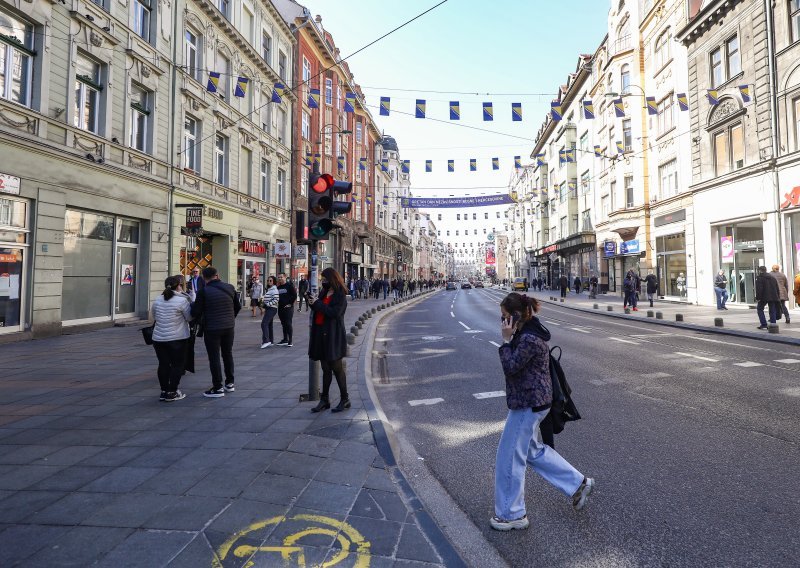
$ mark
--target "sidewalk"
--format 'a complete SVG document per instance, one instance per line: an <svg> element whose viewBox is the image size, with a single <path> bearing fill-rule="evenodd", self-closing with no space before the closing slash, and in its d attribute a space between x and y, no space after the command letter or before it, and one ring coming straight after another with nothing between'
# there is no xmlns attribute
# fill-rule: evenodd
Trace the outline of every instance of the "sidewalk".
<svg viewBox="0 0 800 568"><path fill-rule="evenodd" d="M791 313L793 323L787 324L783 321L778 322L779 334L771 334L764 330L757 329L759 322L756 310L748 307L728 304L728 311L718 310L713 307L654 300L654 307L650 308L646 295L640 295L638 310L629 314L624 314L622 297L612 293L598 295L597 299L590 299L587 290L576 296L575 291L570 291L562 304L559 290L551 290L535 291L531 290L527 293L545 303L556 303L563 307L588 311L606 316L645 320L675 327L761 339L796 345L800 345L800 313ZM723 318L723 327L715 327L715 318ZM682 315L683 323L675 321L678 314ZM656 320L656 312L660 312L663 320ZM648 317L648 311L653 311L653 318ZM509 287L501 288L505 291L509 291ZM609 305L614 311L608 311ZM549 299L555 297L555 302ZM598 308L593 308L596 303Z"/></svg>
<svg viewBox="0 0 800 568"><path fill-rule="evenodd" d="M216 400L201 396L211 383L202 339L196 347L197 375L186 375L180 387L188 397L173 403L159 402L155 355L136 328L119 328L1 346L4 368L0 406L0 566L110 566L143 567L312 566L326 562L340 566L439 566L461 561L424 511L395 466L382 459L366 409L372 407L360 367L366 336L358 335L346 361L352 409L338 414L309 412L316 403L297 401L308 389L308 317L295 311L294 347L275 346L260 351L260 321L243 308L236 325L236 391ZM383 299L350 301L346 321L347 330L364 311L384 303ZM338 390L333 382L332 404L338 403ZM386 443L379 449L392 462ZM282 337L276 317L276 339Z"/></svg>

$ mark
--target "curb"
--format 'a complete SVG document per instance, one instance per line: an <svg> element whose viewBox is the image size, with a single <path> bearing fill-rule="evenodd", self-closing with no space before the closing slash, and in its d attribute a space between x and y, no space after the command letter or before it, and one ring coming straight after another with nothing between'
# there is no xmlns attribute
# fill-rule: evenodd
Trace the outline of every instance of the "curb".
<svg viewBox="0 0 800 568"><path fill-rule="evenodd" d="M384 318L407 306L415 304L441 289L423 293L407 302L395 305L381 311L364 330L365 341L361 348L367 347L362 354L359 377L362 385L366 387L369 397L364 398L365 406L379 454L390 469L392 477L399 487L408 504L413 510L421 530L431 543L446 567L467 567L466 563L435 521L425 508L398 465L396 456L400 454L396 435L381 407L371 381L371 362L376 328Z"/></svg>

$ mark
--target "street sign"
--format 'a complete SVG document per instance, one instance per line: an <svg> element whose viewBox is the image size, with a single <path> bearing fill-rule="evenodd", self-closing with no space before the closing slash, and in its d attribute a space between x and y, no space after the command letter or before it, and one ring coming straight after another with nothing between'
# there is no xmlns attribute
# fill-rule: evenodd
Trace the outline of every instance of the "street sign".
<svg viewBox="0 0 800 568"><path fill-rule="evenodd" d="M289 259L291 256L291 244L286 242L280 242L273 245L274 258L279 259Z"/></svg>
<svg viewBox="0 0 800 568"><path fill-rule="evenodd" d="M397 250L399 251L396 251L396 260L399 264L400 263L403 261L403 255L401 250Z"/></svg>
<svg viewBox="0 0 800 568"><path fill-rule="evenodd" d="M202 234L203 207L186 207L186 231L188 235L198 235Z"/></svg>
<svg viewBox="0 0 800 568"><path fill-rule="evenodd" d="M0 173L0 193L5 193L15 195L20 195L20 178L18 177Z"/></svg>
<svg viewBox="0 0 800 568"><path fill-rule="evenodd" d="M297 259L305 259L307 256L308 249L307 245L295 245L294 258Z"/></svg>

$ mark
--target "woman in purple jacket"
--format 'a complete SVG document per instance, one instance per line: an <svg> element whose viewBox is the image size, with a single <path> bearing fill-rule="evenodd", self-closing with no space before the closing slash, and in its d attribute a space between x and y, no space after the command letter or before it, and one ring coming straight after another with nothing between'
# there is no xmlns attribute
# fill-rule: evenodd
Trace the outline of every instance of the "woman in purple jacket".
<svg viewBox="0 0 800 568"><path fill-rule="evenodd" d="M549 369L549 331L538 321L539 302L534 298L511 292L501 303L501 331L504 342L498 349L505 376L508 414L497 452L495 474L495 514L490 521L491 527L497 530L525 529L529 526L524 499L526 463L555 487L573 499L573 506L577 511L583 508L595 485L594 479L586 477L579 472L553 449L538 440L536 434L539 424L548 414L552 401L552 384Z"/></svg>

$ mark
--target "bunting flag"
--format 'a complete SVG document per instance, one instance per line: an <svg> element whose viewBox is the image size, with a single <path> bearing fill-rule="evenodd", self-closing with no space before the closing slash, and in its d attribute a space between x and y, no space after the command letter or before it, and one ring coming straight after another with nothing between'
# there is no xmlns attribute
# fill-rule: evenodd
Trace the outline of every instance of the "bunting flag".
<svg viewBox="0 0 800 568"><path fill-rule="evenodd" d="M312 161L311 158L312 154L310 152L306 152L305 164L306 166L310 166L312 165Z"/></svg>
<svg viewBox="0 0 800 568"><path fill-rule="evenodd" d="M401 163L401 173L408 174L410 173L410 160L403 160Z"/></svg>
<svg viewBox="0 0 800 568"><path fill-rule="evenodd" d="M425 163L425 172L427 173L431 173L432 171L432 160L426 160Z"/></svg>
<svg viewBox="0 0 800 568"><path fill-rule="evenodd" d="M314 156L314 164L318 166L320 165L320 161L321 157L320 153L315 153Z"/></svg>
<svg viewBox="0 0 800 568"><path fill-rule="evenodd" d="M282 98L281 98L284 93L286 89L285 85L279 82L274 84L271 98L271 102L278 103L282 103Z"/></svg>
<svg viewBox="0 0 800 568"><path fill-rule="evenodd" d="M499 158L492 158L492 169L495 170L499 170Z"/></svg>
<svg viewBox="0 0 800 568"><path fill-rule="evenodd" d="M220 77L220 72L213 72L209 72L209 77L207 85L207 91L213 93L217 93L218 85Z"/></svg>
<svg viewBox="0 0 800 568"><path fill-rule="evenodd" d="M575 149L573 148L569 148L565 150L565 159L566 163L575 163L576 161Z"/></svg>
<svg viewBox="0 0 800 568"><path fill-rule="evenodd" d="M346 92L345 96L344 105L344 113L355 113L354 105L356 97L355 93L351 92Z"/></svg>
<svg viewBox="0 0 800 568"><path fill-rule="evenodd" d="M615 144L616 144L617 152L620 153L624 153L625 150L623 141L616 141Z"/></svg>
<svg viewBox="0 0 800 568"><path fill-rule="evenodd" d="M388 159L382 159L381 162L381 171L386 172L388 172L389 171L388 166Z"/></svg>
<svg viewBox="0 0 800 568"><path fill-rule="evenodd" d="M591 100L588 99L583 101L582 106L583 104L584 119L591 120L595 118L595 113L593 104Z"/></svg>
<svg viewBox="0 0 800 568"><path fill-rule="evenodd" d="M522 167L521 162L521 156L514 156L514 163L515 169L519 169Z"/></svg>
<svg viewBox="0 0 800 568"><path fill-rule="evenodd" d="M450 120L460 120L460 105L459 101L450 101L449 110L450 108Z"/></svg>
<svg viewBox="0 0 800 568"><path fill-rule="evenodd" d="M415 117L424 119L426 111L426 101L423 99L416 99L416 106Z"/></svg>
<svg viewBox="0 0 800 568"><path fill-rule="evenodd" d="M388 197L384 195L384 196L382 199L382 203L384 207L388 206Z"/></svg>
<svg viewBox="0 0 800 568"><path fill-rule="evenodd" d="M244 98L246 94L247 87L249 79L245 77L238 77L237 82L234 93L234 97Z"/></svg>
<svg viewBox="0 0 800 568"><path fill-rule="evenodd" d="M689 106L688 99L686 93L677 93L677 100L679 107L680 111L689 111Z"/></svg>
<svg viewBox="0 0 800 568"><path fill-rule="evenodd" d="M512 121L522 121L522 103L511 103L512 111Z"/></svg>
<svg viewBox="0 0 800 568"><path fill-rule="evenodd" d="M621 97L613 101L614 108L616 117L619 118L625 117L625 113L623 100Z"/></svg>
<svg viewBox="0 0 800 568"><path fill-rule="evenodd" d="M390 97L381 96L380 101L380 116L390 116Z"/></svg>
<svg viewBox="0 0 800 568"><path fill-rule="evenodd" d="M545 159L545 153L540 153L536 155L536 163L537 167L539 167L544 166L546 162L545 163L544 157Z"/></svg>
<svg viewBox="0 0 800 568"><path fill-rule="evenodd" d="M477 160L475 159L470 159L470 171L474 172L477 171Z"/></svg>
<svg viewBox="0 0 800 568"><path fill-rule="evenodd" d="M353 203L357 203L358 197L358 195L354 193L353 193L351 197L351 202Z"/></svg>
<svg viewBox="0 0 800 568"><path fill-rule="evenodd" d="M653 116L658 114L658 110L657 103L655 97L649 96L645 98L647 107L648 115Z"/></svg>
<svg viewBox="0 0 800 568"><path fill-rule="evenodd" d="M314 109L319 108L320 98L320 89L310 89L308 100L308 104L309 108Z"/></svg>
<svg viewBox="0 0 800 568"><path fill-rule="evenodd" d="M551 116L553 121L558 121L562 120L563 110L560 102L556 101L551 101Z"/></svg>
<svg viewBox="0 0 800 568"><path fill-rule="evenodd" d="M747 104L751 102L752 98L750 94L750 85L739 85L738 87L743 104Z"/></svg>
<svg viewBox="0 0 800 568"><path fill-rule="evenodd" d="M575 191L577 188L577 183L575 182L568 182L568 190L571 191Z"/></svg>
<svg viewBox="0 0 800 568"><path fill-rule="evenodd" d="M566 152L564 149L560 149L562 150L559 150L559 165L563 165L566 161Z"/></svg>
<svg viewBox="0 0 800 568"><path fill-rule="evenodd" d="M360 171L366 171L368 163L368 158L366 157L361 157L359 161L359 167Z"/></svg>
<svg viewBox="0 0 800 568"><path fill-rule="evenodd" d="M595 157L603 157L603 154L600 145L595 145L594 148L594 153Z"/></svg>
<svg viewBox="0 0 800 568"><path fill-rule="evenodd" d="M454 160L448 160L447 162L448 172L451 173L455 171L454 164Z"/></svg>
<svg viewBox="0 0 800 568"><path fill-rule="evenodd" d="M707 92L707 98L710 105L715 106L719 104L719 94L718 90L714 89L708 89Z"/></svg>
<svg viewBox="0 0 800 568"><path fill-rule="evenodd" d="M344 156L338 156L337 159L337 167L338 171L343 171L345 168L345 160Z"/></svg>
<svg viewBox="0 0 800 568"><path fill-rule="evenodd" d="M371 205L372 201L372 195L367 193L366 200L367 205Z"/></svg>
<svg viewBox="0 0 800 568"><path fill-rule="evenodd" d="M483 121L493 121L493 104L490 102L483 102Z"/></svg>

